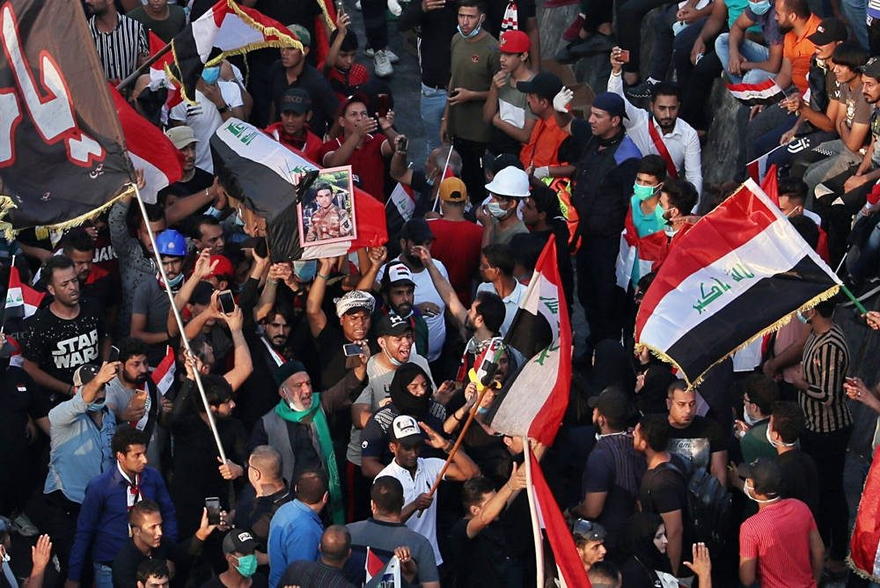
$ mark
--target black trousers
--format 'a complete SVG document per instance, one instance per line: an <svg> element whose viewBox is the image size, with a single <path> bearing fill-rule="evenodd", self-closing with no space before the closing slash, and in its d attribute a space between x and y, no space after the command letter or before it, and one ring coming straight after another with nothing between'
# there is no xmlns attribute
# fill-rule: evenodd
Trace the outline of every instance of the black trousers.
<svg viewBox="0 0 880 588"><path fill-rule="evenodd" d="M624 302L625 292L616 285L615 267L620 244L620 234L608 236L585 235L577 257L577 279L578 297L585 311L590 330L589 341L594 345L604 339L620 340L624 319L625 306Z"/></svg>
<svg viewBox="0 0 880 588"><path fill-rule="evenodd" d="M819 518L816 522L831 559L843 561L847 554L849 539L848 527L849 513L843 485L843 474L847 447L852 431L852 426L829 433L818 433L806 430L799 436L803 451L812 457L816 464L819 480Z"/></svg>
<svg viewBox="0 0 880 588"><path fill-rule="evenodd" d="M361 4L365 30L367 41L367 46L375 50L385 49L388 44L388 30L385 13L387 5L386 0L362 0Z"/></svg>
<svg viewBox="0 0 880 588"><path fill-rule="evenodd" d="M619 43L622 48L630 51L630 60L623 66L624 72L639 72L642 20L647 13L653 9L668 4L668 0L625 0L617 5L617 21L618 25L616 31Z"/></svg>
<svg viewBox="0 0 880 588"><path fill-rule="evenodd" d="M461 178L467 188L471 203L475 206L481 205L486 196L485 187L486 182L482 164L482 160L487 148L486 144L455 137L453 141L453 146L462 159L462 167Z"/></svg>

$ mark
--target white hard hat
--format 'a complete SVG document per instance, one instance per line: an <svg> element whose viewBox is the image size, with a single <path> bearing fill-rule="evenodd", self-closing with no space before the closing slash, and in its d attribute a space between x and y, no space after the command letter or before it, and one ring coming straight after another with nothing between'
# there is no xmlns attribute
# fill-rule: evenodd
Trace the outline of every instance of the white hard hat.
<svg viewBox="0 0 880 588"><path fill-rule="evenodd" d="M485 189L489 192L496 195L511 198L526 198L530 196L529 183L528 176L525 171L513 166L508 166L498 172L490 183L485 185Z"/></svg>

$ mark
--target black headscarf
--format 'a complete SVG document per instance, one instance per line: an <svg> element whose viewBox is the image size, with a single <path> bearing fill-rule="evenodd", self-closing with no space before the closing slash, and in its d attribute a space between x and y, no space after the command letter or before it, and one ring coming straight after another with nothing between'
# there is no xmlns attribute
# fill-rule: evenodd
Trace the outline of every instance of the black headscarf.
<svg viewBox="0 0 880 588"><path fill-rule="evenodd" d="M656 513L642 512L635 512L624 527L624 545L628 553L651 571L658 570L670 573L671 569L668 556L659 552L653 540L658 528L663 522L662 518Z"/></svg>
<svg viewBox="0 0 880 588"><path fill-rule="evenodd" d="M618 386L631 395L634 388L635 380L630 356L619 342L611 339L606 339L597 343L595 349L595 360L588 379L588 394L595 395L610 386Z"/></svg>
<svg viewBox="0 0 880 588"><path fill-rule="evenodd" d="M396 369L390 385L390 397L394 406L399 410L400 414L410 415L418 419L423 419L427 416L432 394L430 378L421 367L413 363L406 363ZM423 375L428 385L427 394L423 397L417 398L408 391L407 386L419 375Z"/></svg>

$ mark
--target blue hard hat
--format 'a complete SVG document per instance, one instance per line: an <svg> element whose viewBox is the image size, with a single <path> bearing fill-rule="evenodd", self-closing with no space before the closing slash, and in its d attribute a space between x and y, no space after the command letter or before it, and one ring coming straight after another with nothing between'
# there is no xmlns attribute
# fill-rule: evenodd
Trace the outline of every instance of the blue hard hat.
<svg viewBox="0 0 880 588"><path fill-rule="evenodd" d="M157 235L156 240L157 249L159 254L171 256L184 257L187 252L186 241L184 236L176 230L170 229L166 229Z"/></svg>

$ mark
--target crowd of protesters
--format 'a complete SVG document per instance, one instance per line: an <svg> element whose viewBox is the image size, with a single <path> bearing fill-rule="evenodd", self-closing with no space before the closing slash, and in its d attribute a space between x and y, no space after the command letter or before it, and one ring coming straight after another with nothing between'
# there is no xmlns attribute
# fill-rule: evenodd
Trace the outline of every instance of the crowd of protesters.
<svg viewBox="0 0 880 588"><path fill-rule="evenodd" d="M717 108L708 98L719 76L736 85L774 80L784 99L750 109L743 148L748 160L770 153L781 212L857 293L870 295L880 279L880 58L880 11L873 2L792 0L582 1L579 15L563 33L562 63L605 54L611 75L583 113L571 109L573 94L555 74L542 70L535 0L362 0L343 6L335 23L323 22L320 2L242 1L293 31L303 47L264 48L204 69L192 101L164 108L165 90L144 74L127 92L138 111L161 128L181 155L184 174L145 209L124 198L98 217L63 232L27 230L0 248L5 277L13 260L24 282L45 295L36 311L16 327L6 316L3 333L0 421L0 585L141 588L165 586L361 586L371 557L398 558L404 583L425 586L527 586L537 574L522 440L493 431L486 416L497 392L516 377L524 358L512 347L503 352L486 395L468 375L481 353L510 329L542 248L553 235L567 304L583 308L568 412L553 446L535 446L586 573L595 587L753 586L797 588L858 579L846 566L851 516L842 481L856 402L880 413L880 390L848 376L856 367L831 300L799 313L776 333L715 366L695 389L647 350L633 352L633 323L642 295L666 257L696 221L729 195L746 172L717 187L703 182L701 149ZM389 224L388 243L339 257L271 263L264 240L249 237L214 172L209 137L231 116L248 121L322 167L350 165L356 186L385 203L398 181L414 193L415 211L403 224ZM167 42L210 7L210 2L83 0L106 78L123 80L147 60L147 30ZM394 55L388 37L416 34L421 87L391 96ZM624 229L661 241L650 270L618 259ZM356 222L330 202L315 239ZM418 99L420 120L395 120L393 103ZM410 162L408 133L424 137L426 161ZM649 11L658 7L650 48L638 32ZM353 28L352 11L361 9L364 31ZM868 313L867 326L880 328L880 315Z"/></svg>

